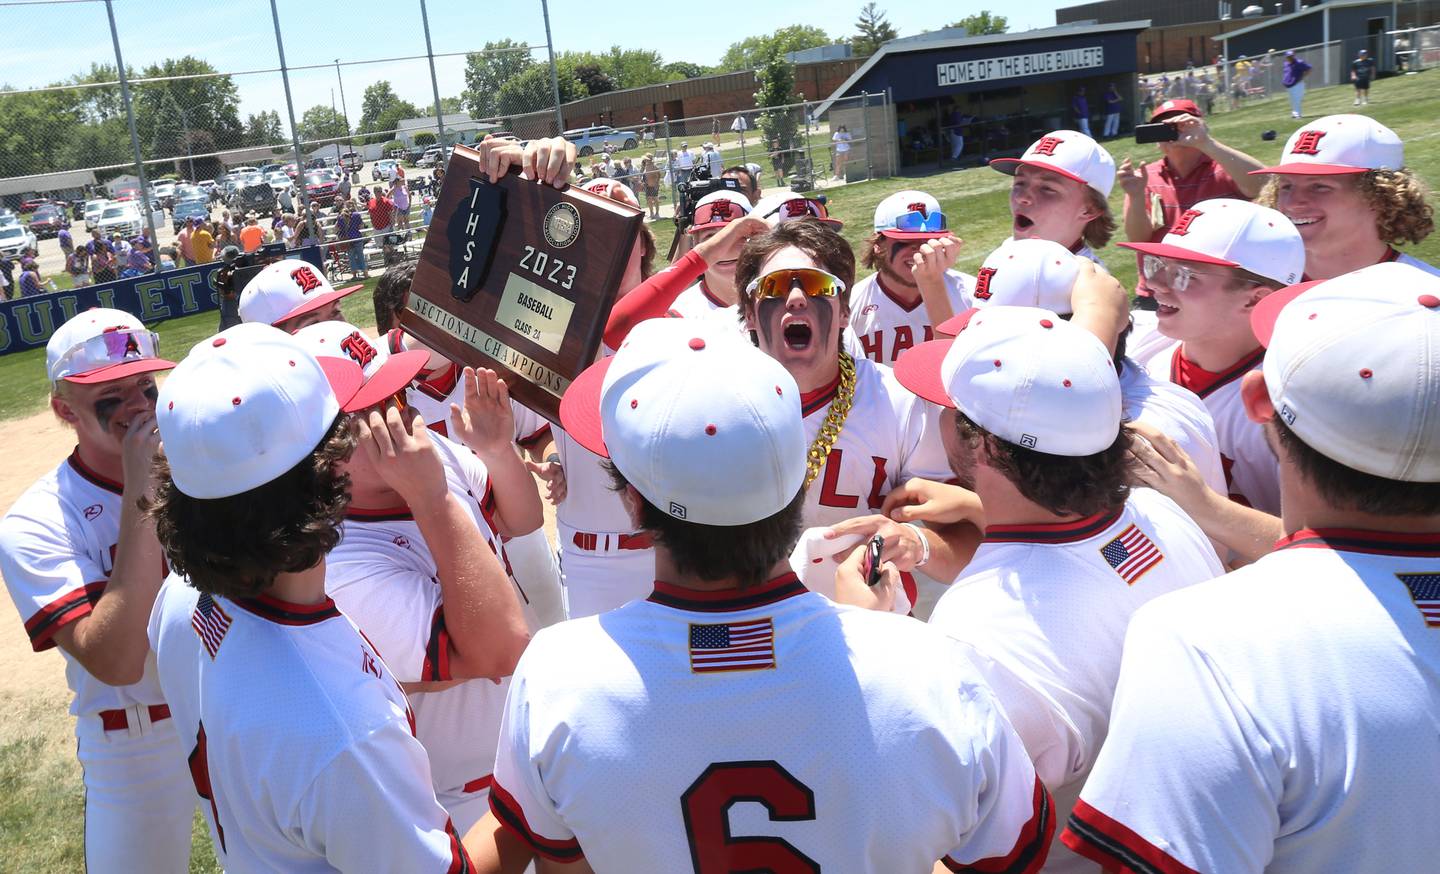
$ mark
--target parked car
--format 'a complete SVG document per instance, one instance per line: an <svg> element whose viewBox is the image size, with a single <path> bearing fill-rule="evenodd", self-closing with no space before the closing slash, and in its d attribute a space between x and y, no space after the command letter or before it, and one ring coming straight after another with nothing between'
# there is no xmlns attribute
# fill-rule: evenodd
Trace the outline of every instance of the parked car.
<svg viewBox="0 0 1440 874"><path fill-rule="evenodd" d="M284 164L277 162L263 165L258 168L259 172L266 175L275 172L283 171Z"/></svg>
<svg viewBox="0 0 1440 874"><path fill-rule="evenodd" d="M427 149L416 162L416 167L427 168L431 168L435 166L437 162L441 160L444 153L443 148L438 146Z"/></svg>
<svg viewBox="0 0 1440 874"><path fill-rule="evenodd" d="M237 189L231 198L230 207L232 211L242 216L249 212L264 214L272 212L277 203L277 194L275 188L262 177L256 176L247 181L245 185Z"/></svg>
<svg viewBox="0 0 1440 874"><path fill-rule="evenodd" d="M283 171L278 171L265 174L265 181L269 183L276 191L277 195L282 191L287 190L292 186L293 180L288 174Z"/></svg>
<svg viewBox="0 0 1440 874"><path fill-rule="evenodd" d="M105 206L100 215L97 225L103 236L109 238L117 232L127 239L140 234L144 224L138 205L133 202L113 202Z"/></svg>
<svg viewBox="0 0 1440 874"><path fill-rule="evenodd" d="M210 214L208 198L202 197L177 201L172 211L172 229L177 233L190 217L208 221Z"/></svg>
<svg viewBox="0 0 1440 874"><path fill-rule="evenodd" d="M99 198L86 201L84 208L84 220L87 231L92 230L97 226L102 210L111 202L107 199Z"/></svg>
<svg viewBox="0 0 1440 874"><path fill-rule="evenodd" d="M360 155L353 151L349 151L342 154L340 158L340 166L343 171L347 173L354 173L359 172L363 165L363 161Z"/></svg>
<svg viewBox="0 0 1440 874"><path fill-rule="evenodd" d="M0 227L13 226L20 226L21 222L16 214L7 209L0 212Z"/></svg>
<svg viewBox="0 0 1440 874"><path fill-rule="evenodd" d="M325 207L332 206L338 194L338 178L328 171L310 171L305 174L304 181L307 195L313 201Z"/></svg>
<svg viewBox="0 0 1440 874"><path fill-rule="evenodd" d="M291 162L284 165L281 169L290 179L294 180L299 174L298 164Z"/></svg>
<svg viewBox="0 0 1440 874"><path fill-rule="evenodd" d="M45 204L35 210L29 223L29 228L39 240L56 237L61 228L69 227L69 220L63 206L56 204Z"/></svg>
<svg viewBox="0 0 1440 874"><path fill-rule="evenodd" d="M84 216L84 208L86 201L84 198L71 200L69 203L70 213L72 218L77 221L83 220Z"/></svg>
<svg viewBox="0 0 1440 874"><path fill-rule="evenodd" d="M32 196L22 201L19 207L20 213L29 213L33 212L43 205L50 203L49 199L44 197Z"/></svg>
<svg viewBox="0 0 1440 874"><path fill-rule="evenodd" d="M213 179L208 180L202 180L196 183L198 188L199 188L208 194L210 192L217 186L217 180Z"/></svg>
<svg viewBox="0 0 1440 874"><path fill-rule="evenodd" d="M27 228L18 224L0 226L0 252L7 256L16 257L24 250L38 248L38 242L35 235Z"/></svg>
<svg viewBox="0 0 1440 874"><path fill-rule="evenodd" d="M395 176L398 165L397 161L392 159L383 159L375 163L372 167L372 181L389 181Z"/></svg>
<svg viewBox="0 0 1440 874"><path fill-rule="evenodd" d="M627 150L636 148L640 138L634 131L621 131L609 126L598 125L565 131L561 136L575 144L579 155L588 156L603 149L608 143L617 149Z"/></svg>

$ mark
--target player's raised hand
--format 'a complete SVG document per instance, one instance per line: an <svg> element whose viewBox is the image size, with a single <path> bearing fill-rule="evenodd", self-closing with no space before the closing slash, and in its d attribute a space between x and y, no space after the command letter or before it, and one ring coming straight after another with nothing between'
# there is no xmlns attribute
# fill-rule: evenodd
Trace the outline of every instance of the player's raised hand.
<svg viewBox="0 0 1440 874"><path fill-rule="evenodd" d="M1125 426L1138 438L1131 441L1129 455L1131 475L1136 484L1150 487L1164 494L1189 512L1207 498L1211 493L1199 469L1187 453L1171 438L1150 424L1132 421Z"/></svg>
<svg viewBox="0 0 1440 874"><path fill-rule="evenodd" d="M917 567L925 553L925 547L921 540L922 534L913 526L893 521L885 516L876 514L850 518L830 527L823 537L828 540L851 536L859 536L867 541L877 533L884 538L882 561L894 564L900 571L910 571ZM837 562L844 561L843 552L833 555Z"/></svg>
<svg viewBox="0 0 1440 874"><path fill-rule="evenodd" d="M431 505L437 501L443 501L449 493L443 464L422 417L411 408L403 411L387 403L383 408L374 408L356 415L357 441L356 452L363 452L368 462L385 483L401 495L412 508Z"/></svg>
<svg viewBox="0 0 1440 874"><path fill-rule="evenodd" d="M482 368L465 367L463 371L464 389L464 405L451 404L450 421L452 434L483 459L499 452L513 452L514 420L507 385L494 371Z"/></svg>
<svg viewBox="0 0 1440 874"><path fill-rule="evenodd" d="M1099 339L1113 355L1120 336L1130 324L1129 297L1122 283L1087 258L1077 257L1079 272L1071 293L1072 323L1089 331Z"/></svg>
<svg viewBox="0 0 1440 874"><path fill-rule="evenodd" d="M564 468L557 459L552 458L542 462L525 461L525 467L533 474L545 482L547 491L546 497L553 506L564 501L568 493L566 476Z"/></svg>
<svg viewBox="0 0 1440 874"><path fill-rule="evenodd" d="M835 577L837 603L846 604L883 612L893 612L895 597L900 585L900 573L896 565L882 558L881 580L873 587L866 584L868 537L867 541L854 549L838 565Z"/></svg>
<svg viewBox="0 0 1440 874"><path fill-rule="evenodd" d="M131 417L126 433L121 442L122 456L122 474L127 491L136 490L132 493L137 497L150 494L155 483L154 459L160 448L161 443L154 410L147 410Z"/></svg>
<svg viewBox="0 0 1440 874"><path fill-rule="evenodd" d="M575 144L561 137L533 139L523 149L523 168L530 177L538 183L549 184L557 188L563 188L567 185L575 164L577 153Z"/></svg>
<svg viewBox="0 0 1440 874"><path fill-rule="evenodd" d="M744 245L751 237L765 233L771 229L768 223L754 215L747 215L730 222L716 234L705 241L695 246L695 250L705 261L707 265L713 265L718 262L736 259Z"/></svg>
<svg viewBox="0 0 1440 874"><path fill-rule="evenodd" d="M1146 189L1148 176L1144 163L1135 163L1127 156L1122 162L1117 170L1117 180L1125 193L1133 198L1143 195Z"/></svg>
<svg viewBox="0 0 1440 874"><path fill-rule="evenodd" d="M968 522L983 530L985 524L984 510L978 497L974 492L957 485L936 482L919 478L912 478L888 493L881 504L881 514L897 522L927 522L944 525Z"/></svg>
<svg viewBox="0 0 1440 874"><path fill-rule="evenodd" d="M919 282L942 283L946 272L955 265L964 242L957 237L951 235L926 241L912 257L910 268L913 277Z"/></svg>

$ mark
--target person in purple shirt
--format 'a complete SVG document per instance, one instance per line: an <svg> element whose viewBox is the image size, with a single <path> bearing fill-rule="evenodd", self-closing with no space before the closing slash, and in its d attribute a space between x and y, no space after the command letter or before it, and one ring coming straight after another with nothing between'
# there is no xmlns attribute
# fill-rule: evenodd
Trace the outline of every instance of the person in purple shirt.
<svg viewBox="0 0 1440 874"><path fill-rule="evenodd" d="M58 232L57 237L57 241L61 250L62 254L68 257L74 250L74 244L72 236L68 226L62 226Z"/></svg>
<svg viewBox="0 0 1440 874"><path fill-rule="evenodd" d="M22 271L19 282L19 297L25 297L35 296L45 293L37 265L34 260L27 258L21 261Z"/></svg>
<svg viewBox="0 0 1440 874"><path fill-rule="evenodd" d="M1294 51L1286 51L1282 77L1282 83L1288 92L1292 111L1292 118L1298 119L1302 117L1301 107L1306 88L1304 80L1312 68L1307 62L1295 55Z"/></svg>
<svg viewBox="0 0 1440 874"><path fill-rule="evenodd" d="M1107 84L1107 89L1103 96L1106 112L1102 137L1107 139L1118 136L1122 105L1123 101L1114 83Z"/></svg>
<svg viewBox="0 0 1440 874"><path fill-rule="evenodd" d="M1079 86L1072 100L1072 111L1075 117L1078 130L1087 136L1091 136L1089 121L1089 107L1084 86Z"/></svg>

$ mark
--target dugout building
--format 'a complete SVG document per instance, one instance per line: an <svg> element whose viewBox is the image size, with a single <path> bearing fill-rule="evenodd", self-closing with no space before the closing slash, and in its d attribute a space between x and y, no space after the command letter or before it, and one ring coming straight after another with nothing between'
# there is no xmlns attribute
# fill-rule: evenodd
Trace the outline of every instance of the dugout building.
<svg viewBox="0 0 1440 874"><path fill-rule="evenodd" d="M831 131L845 124L857 144L849 160L850 167L885 166L900 172L983 164L992 157L1019 155L1028 144L1049 130L1076 127L1070 108L1075 94L1083 86L1089 105L1091 131L1099 138L1104 122L1104 93L1112 82L1121 96L1121 135L1126 135L1137 121L1137 35L1149 26L1148 19L1097 25L1069 25L1014 33L955 38L940 34L887 42L817 107L816 116L827 113ZM889 113L830 105L841 98L886 93ZM866 136L866 126L879 123L892 124L894 136Z"/></svg>

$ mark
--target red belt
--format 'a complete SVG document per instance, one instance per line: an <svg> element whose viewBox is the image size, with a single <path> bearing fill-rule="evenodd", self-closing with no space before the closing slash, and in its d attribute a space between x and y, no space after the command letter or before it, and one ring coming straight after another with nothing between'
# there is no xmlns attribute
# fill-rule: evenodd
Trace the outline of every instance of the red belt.
<svg viewBox="0 0 1440 874"><path fill-rule="evenodd" d="M103 710L99 714L103 728L107 732L112 731L129 730L128 709ZM149 705L148 710L149 719L153 723L171 718L170 708L165 704L159 705Z"/></svg>
<svg viewBox="0 0 1440 874"><path fill-rule="evenodd" d="M493 775L487 775L487 776L470 781L462 786L462 792L469 794L489 789L493 782Z"/></svg>
<svg viewBox="0 0 1440 874"><path fill-rule="evenodd" d="M617 538L616 548L620 550L642 550L651 548L653 544L651 538L648 534L600 534L581 532L577 531L573 536L572 540L575 546L586 551L608 551L610 547L609 538Z"/></svg>

